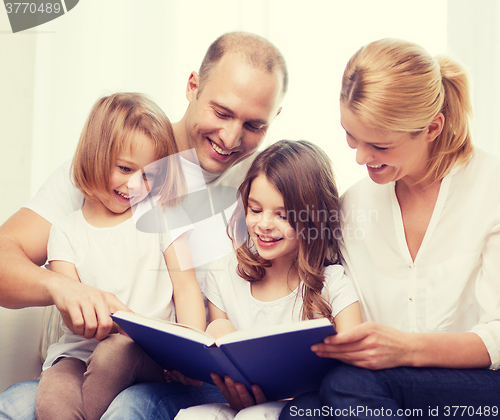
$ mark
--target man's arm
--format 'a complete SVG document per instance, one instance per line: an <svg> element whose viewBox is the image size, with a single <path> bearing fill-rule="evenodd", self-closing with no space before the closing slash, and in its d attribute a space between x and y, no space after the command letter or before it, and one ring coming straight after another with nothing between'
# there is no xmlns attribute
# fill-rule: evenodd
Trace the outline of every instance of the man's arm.
<svg viewBox="0 0 500 420"><path fill-rule="evenodd" d="M43 218L29 209L22 208L5 222L0 228L0 305L5 307L14 309L31 306L45 306L53 303L52 298L47 286L51 279L61 277L38 266L45 264L47 253L47 245L51 224Z"/></svg>
<svg viewBox="0 0 500 420"><path fill-rule="evenodd" d="M107 336L113 324L109 314L119 310L130 310L113 295L83 284L62 274L53 272L39 267L45 263L47 256L47 245L51 224L36 213L23 207L0 227L0 305L11 309L33 306L44 306L52 304L56 305L67 325L73 325L75 332L88 338L93 337L101 339Z"/></svg>

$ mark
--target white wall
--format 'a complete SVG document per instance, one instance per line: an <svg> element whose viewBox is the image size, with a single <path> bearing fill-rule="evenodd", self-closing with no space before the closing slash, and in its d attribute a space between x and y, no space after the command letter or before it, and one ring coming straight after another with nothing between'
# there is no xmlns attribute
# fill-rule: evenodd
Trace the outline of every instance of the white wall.
<svg viewBox="0 0 500 420"><path fill-rule="evenodd" d="M0 146L2 153L1 177L9 185L0 214L0 223L27 201L55 168L71 157L87 114L95 100L103 94L119 90L141 91L148 94L163 107L173 122L181 117L187 105L184 92L189 73L198 68L206 48L221 33L239 29L259 33L271 39L284 53L290 70L290 89L282 112L268 135L268 143L283 138L312 140L323 146L334 162L342 191L365 173L354 163L353 154L347 147L338 122L338 92L342 70L349 57L363 44L375 39L388 36L411 39L426 46L433 54L446 50L446 0L423 0L419 2L395 0L358 0L344 1L318 0L306 3L296 0L217 0L208 2L203 0L150 0L146 2L131 0L84 0L64 16L28 31L12 34L5 14L0 5L0 48L9 65L0 66L0 79L4 100L2 105Z"/></svg>

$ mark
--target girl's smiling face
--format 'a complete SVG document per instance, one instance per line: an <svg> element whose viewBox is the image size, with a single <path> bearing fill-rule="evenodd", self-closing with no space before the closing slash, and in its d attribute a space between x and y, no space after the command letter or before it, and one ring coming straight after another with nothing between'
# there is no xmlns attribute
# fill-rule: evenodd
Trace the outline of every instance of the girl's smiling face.
<svg viewBox="0 0 500 420"><path fill-rule="evenodd" d="M111 169L109 177L109 181L111 193L106 194L98 193L97 197L102 204L111 212L117 214L123 213L146 197L153 186L155 175L158 169L155 163L156 159L156 151L153 143L151 139L142 133L136 133L129 147L125 146L121 152L117 154L115 161Z"/></svg>
<svg viewBox="0 0 500 420"><path fill-rule="evenodd" d="M298 245L298 240L297 233L287 220L287 215L282 194L269 182L265 175L260 174L252 181L248 198L248 206L246 210L246 223L249 234L260 256L265 259L271 261L279 259L286 260L293 260L296 256Z"/></svg>

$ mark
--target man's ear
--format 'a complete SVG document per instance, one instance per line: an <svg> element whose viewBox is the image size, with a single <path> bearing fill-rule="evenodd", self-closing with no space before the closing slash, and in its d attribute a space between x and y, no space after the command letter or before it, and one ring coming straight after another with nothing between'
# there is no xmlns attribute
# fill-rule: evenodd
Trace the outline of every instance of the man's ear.
<svg viewBox="0 0 500 420"><path fill-rule="evenodd" d="M428 142L431 142L435 140L439 135L442 131L445 123L445 118L444 116L440 111L433 119L427 128L426 138Z"/></svg>
<svg viewBox="0 0 500 420"><path fill-rule="evenodd" d="M194 70L190 75L188 81L186 91L186 96L189 102L191 103L194 98L196 98L197 93L199 88L199 76Z"/></svg>

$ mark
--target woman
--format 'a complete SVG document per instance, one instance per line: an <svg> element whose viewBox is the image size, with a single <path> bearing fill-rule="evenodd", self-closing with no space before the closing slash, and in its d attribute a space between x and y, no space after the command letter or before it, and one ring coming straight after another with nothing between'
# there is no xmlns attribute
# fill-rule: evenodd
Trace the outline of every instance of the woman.
<svg viewBox="0 0 500 420"><path fill-rule="evenodd" d="M416 44L386 38L363 47L351 58L344 72L340 99L342 124L350 147L356 149L357 164L366 165L369 177L350 188L343 197L342 208L344 241L342 251L346 271L358 287L365 323L329 339L313 348L319 356L337 358L344 362L326 376L319 395L307 395L290 402L279 418L296 418L300 408L320 408L313 414L337 418L412 417L429 417L498 415L498 391L500 387L500 374L494 371L500 364L500 165L500 159L472 146L470 130L471 109L467 76L462 67L447 57L434 58Z"/></svg>

